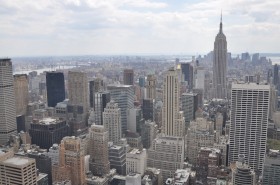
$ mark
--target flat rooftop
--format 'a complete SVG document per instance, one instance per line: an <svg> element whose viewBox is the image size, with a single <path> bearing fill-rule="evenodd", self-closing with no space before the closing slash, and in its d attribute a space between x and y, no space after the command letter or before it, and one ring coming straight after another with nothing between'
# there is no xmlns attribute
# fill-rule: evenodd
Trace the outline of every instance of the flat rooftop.
<svg viewBox="0 0 280 185"><path fill-rule="evenodd" d="M32 163L35 163L35 159L24 157L15 156L15 157L10 158L5 160L1 162L0 163L0 164L5 165L12 166L20 168L28 165Z"/></svg>

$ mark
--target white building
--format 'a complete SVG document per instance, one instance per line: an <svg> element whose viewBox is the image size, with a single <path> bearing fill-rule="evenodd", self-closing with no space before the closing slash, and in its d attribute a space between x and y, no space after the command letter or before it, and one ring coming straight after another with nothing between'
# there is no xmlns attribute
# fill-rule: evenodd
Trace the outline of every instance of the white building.
<svg viewBox="0 0 280 185"><path fill-rule="evenodd" d="M125 185L141 185L141 176L140 174L132 173L130 174L129 174L126 176Z"/></svg>
<svg viewBox="0 0 280 185"><path fill-rule="evenodd" d="M147 154L146 149L141 150L134 148L126 154L126 172L127 174L132 173L137 173L141 174L141 176L143 175L146 169L147 165Z"/></svg>
<svg viewBox="0 0 280 185"><path fill-rule="evenodd" d="M59 145L58 144L54 144L52 145L54 146L50 147L49 152L48 152L45 154L51 158L51 161L52 165L55 164L57 164L58 166L59 162L59 150L60 152L59 147Z"/></svg>
<svg viewBox="0 0 280 185"><path fill-rule="evenodd" d="M118 144L121 138L122 133L121 126L121 110L122 109L118 108L118 104L113 101L110 101L104 110L103 115L103 123L104 127L108 130L109 134L109 141L111 141L115 144Z"/></svg>
<svg viewBox="0 0 280 185"><path fill-rule="evenodd" d="M262 172L266 149L267 133L268 123L270 92L270 85L261 85L254 83L247 83L241 84L237 83L233 83L231 93L231 112L230 119L231 117L230 133L229 156L229 163L234 162L238 160L238 155L241 154L245 156L245 162L253 169Z"/></svg>

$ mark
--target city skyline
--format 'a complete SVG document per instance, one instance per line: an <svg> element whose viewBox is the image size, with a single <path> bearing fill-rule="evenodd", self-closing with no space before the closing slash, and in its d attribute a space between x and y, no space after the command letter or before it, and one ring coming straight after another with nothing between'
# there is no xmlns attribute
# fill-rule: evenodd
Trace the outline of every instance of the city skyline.
<svg viewBox="0 0 280 185"><path fill-rule="evenodd" d="M212 50L216 29L219 24L219 15L222 8L224 29L229 44L228 51L234 53L240 53L244 51L273 53L277 52L277 44L280 40L277 31L280 27L279 13L280 1L235 1L207 0L199 1L193 0L185 2L180 1L152 0L97 1L77 0L70 0L61 2L40 0L35 2L29 0L25 2L0 0L2 7L0 13L2 17L0 27L2 31L0 37L3 44L0 51L0 56L19 56L74 55L133 54L167 54L206 53Z"/></svg>

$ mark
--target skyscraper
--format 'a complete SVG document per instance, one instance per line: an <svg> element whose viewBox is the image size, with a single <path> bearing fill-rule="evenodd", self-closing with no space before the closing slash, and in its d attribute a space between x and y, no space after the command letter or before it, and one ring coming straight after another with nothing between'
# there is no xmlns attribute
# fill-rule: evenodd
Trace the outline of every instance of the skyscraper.
<svg viewBox="0 0 280 185"><path fill-rule="evenodd" d="M215 39L214 47L213 66L213 98L219 98L223 99L227 97L227 91L226 87L227 83L226 84L227 68L227 44L226 37L223 32L222 27L222 17L221 15L220 29Z"/></svg>
<svg viewBox="0 0 280 185"><path fill-rule="evenodd" d="M64 74L61 72L47 72L46 75L47 96L48 106L51 107L55 107L57 103L62 102L65 100L65 87Z"/></svg>
<svg viewBox="0 0 280 185"><path fill-rule="evenodd" d="M243 84L233 83L231 93L231 112L230 119L231 117L230 133L229 156L229 163L238 161L239 154L244 155L245 161L253 170L257 171L262 172L266 149L267 134L268 122L269 108L270 92L270 85L261 85L254 83L249 83Z"/></svg>
<svg viewBox="0 0 280 185"><path fill-rule="evenodd" d="M147 97L145 98L150 99L156 99L156 77L153 75L149 75L147 76L146 89L146 95Z"/></svg>
<svg viewBox="0 0 280 185"><path fill-rule="evenodd" d="M97 79L94 79L90 81L89 82L89 91L90 95L89 93L90 97L89 99L90 103L90 107L93 108L94 106L95 97L95 93L102 91L104 86L103 80L99 78L95 78Z"/></svg>
<svg viewBox="0 0 280 185"><path fill-rule="evenodd" d="M129 85L113 84L114 85L109 85L107 86L107 90L109 91L111 96L111 100L115 100L113 101L118 104L118 106L121 110L121 115L122 129L122 133L126 133L125 132L127 129L128 110L134 107L134 101L133 86Z"/></svg>
<svg viewBox="0 0 280 185"><path fill-rule="evenodd" d="M193 65L192 67L191 63L181 63L181 67L182 73L184 76L184 81L187 81L188 83L189 89L192 89L193 85Z"/></svg>
<svg viewBox="0 0 280 185"><path fill-rule="evenodd" d="M69 71L68 76L68 88L69 98L70 104L74 105L78 105L83 106L84 112L88 112L87 111L89 107L88 85L88 83L87 74L83 72L73 71Z"/></svg>
<svg viewBox="0 0 280 185"><path fill-rule="evenodd" d="M110 101L104 110L103 115L103 123L104 127L108 130L109 134L109 141L111 141L115 144L118 144L121 138L122 133L121 126L121 110L118 106L114 101Z"/></svg>
<svg viewBox="0 0 280 185"><path fill-rule="evenodd" d="M16 134L17 130L16 125L16 113L15 102L14 85L14 81L12 71L12 64L11 59L0 59L0 112L0 145L5 144L8 140L10 135L12 134Z"/></svg>
<svg viewBox="0 0 280 185"><path fill-rule="evenodd" d="M133 69L124 69L123 73L123 77L124 85L134 85L134 73Z"/></svg>
<svg viewBox="0 0 280 185"><path fill-rule="evenodd" d="M184 118L183 113L182 111L179 111L179 107L180 87L180 82L178 76L179 75L176 69L172 68L165 73L164 79L163 98L163 102L162 117L163 127L162 132L167 136L172 136L181 137L184 135L185 129L185 122Z"/></svg>
<svg viewBox="0 0 280 185"><path fill-rule="evenodd" d="M16 115L25 115L27 111L28 99L28 79L26 74L20 74L18 75L14 75L14 85L15 93L16 111Z"/></svg>
<svg viewBox="0 0 280 185"><path fill-rule="evenodd" d="M103 125L103 120L102 113L103 113L105 108L108 102L109 104L110 100L110 93L106 92L99 92L95 93L95 101L94 105L95 123L97 125Z"/></svg>
<svg viewBox="0 0 280 185"><path fill-rule="evenodd" d="M94 176L95 175L100 176L105 175L109 173L110 167L108 148L108 142L109 136L108 132L104 126L100 125L93 125L89 128L90 140L90 158L90 169Z"/></svg>

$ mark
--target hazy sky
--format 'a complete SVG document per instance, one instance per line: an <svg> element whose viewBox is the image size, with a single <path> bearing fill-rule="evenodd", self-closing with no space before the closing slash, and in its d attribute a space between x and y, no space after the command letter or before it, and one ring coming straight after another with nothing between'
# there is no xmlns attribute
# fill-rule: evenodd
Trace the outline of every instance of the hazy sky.
<svg viewBox="0 0 280 185"><path fill-rule="evenodd" d="M27 56L50 55L109 54L185 54L193 54L206 53L212 50L215 37L218 32L221 8L223 11L223 24L228 43L228 50L234 53L239 53L244 51L255 52L280 52L280 0L275 0L0 0L0 56Z"/></svg>

